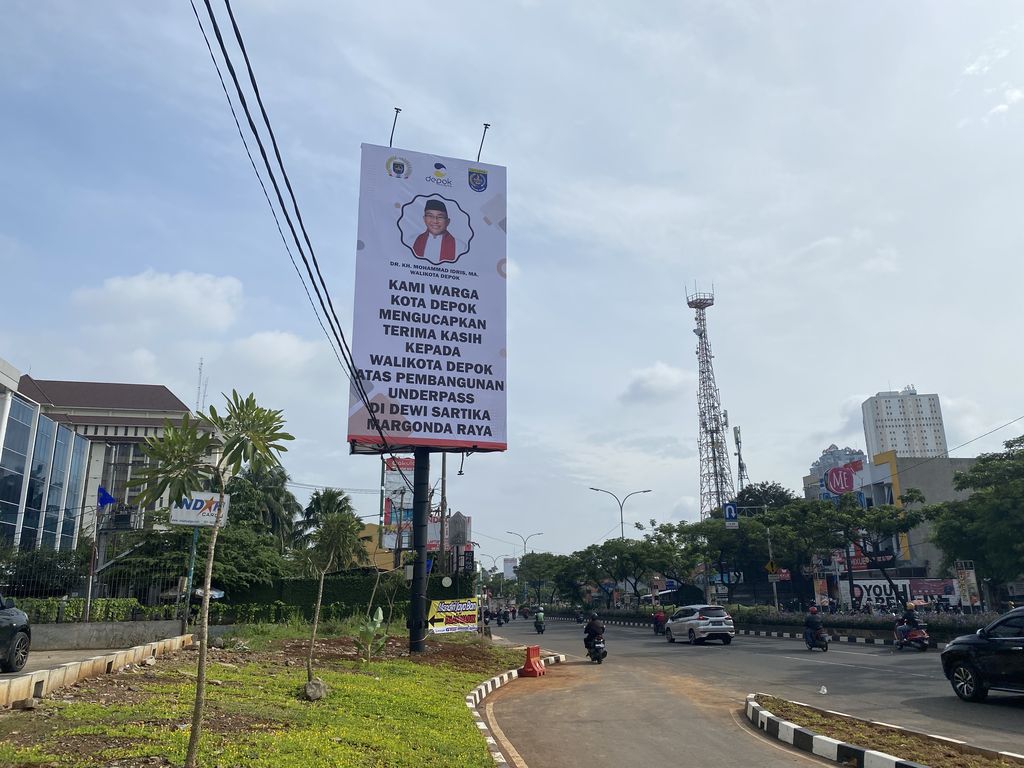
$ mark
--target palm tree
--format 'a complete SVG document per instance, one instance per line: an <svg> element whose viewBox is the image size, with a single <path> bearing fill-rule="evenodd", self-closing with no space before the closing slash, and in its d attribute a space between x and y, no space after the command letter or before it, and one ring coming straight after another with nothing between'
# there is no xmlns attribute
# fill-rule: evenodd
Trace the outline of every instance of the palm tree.
<svg viewBox="0 0 1024 768"><path fill-rule="evenodd" d="M293 528L295 521L303 512L301 505L294 495L287 487L289 479L287 472L279 465L255 460L240 473L240 478L248 482L257 494L259 511L262 519L277 541L282 554L293 535Z"/></svg>
<svg viewBox="0 0 1024 768"><path fill-rule="evenodd" d="M282 443L295 438L283 431L284 421L281 411L258 406L253 393L243 398L234 390L230 397L225 396L226 408L223 415L211 405L207 414L186 415L178 428L165 420L163 438L148 437L143 448L150 461L137 475L132 485L144 487L135 501L144 507L163 498L180 499L196 491L212 487L220 489L220 500L211 532L206 559L199 631L199 653L195 699L190 736L185 759L185 768L195 768L201 732L205 695L208 640L209 606L213 565L219 529L223 522L224 488L229 477L239 473L244 464L263 463L269 465L279 464L279 454L287 450ZM200 421L206 421L216 432L216 437L208 428L199 430Z"/></svg>
<svg viewBox="0 0 1024 768"><path fill-rule="evenodd" d="M346 513L354 514L355 510L351 498L340 489L326 488L314 492L300 519L294 523L292 536L293 546L299 549L307 549L312 542L313 535L327 517L333 514Z"/></svg>
<svg viewBox="0 0 1024 768"><path fill-rule="evenodd" d="M313 681L312 661L326 573L335 568L343 568L355 564L363 565L369 562L369 556L364 545L371 537L362 535L363 523L350 508L330 510L320 517L318 526L311 536L311 546L306 555L310 570L318 576L319 582L307 663L307 681ZM340 494L341 499L348 503L348 495Z"/></svg>

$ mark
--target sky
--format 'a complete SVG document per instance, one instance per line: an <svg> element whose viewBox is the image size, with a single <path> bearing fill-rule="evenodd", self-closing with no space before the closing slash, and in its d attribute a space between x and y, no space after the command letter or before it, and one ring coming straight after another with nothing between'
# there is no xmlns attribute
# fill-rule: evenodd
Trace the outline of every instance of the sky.
<svg viewBox="0 0 1024 768"><path fill-rule="evenodd" d="M752 482L777 481L797 492L811 464L829 444L865 448L859 406L868 395L909 385L940 396L948 440L953 456L974 456L1024 432L1023 422L974 439L1024 414L1021 343L1024 56L1020 45L1024 8L1013 2L850 4L778 2L480 2L354 4L237 0L234 8L307 225L346 335L351 329L360 143L387 144L396 107L400 107L394 147L452 157L475 158L484 122L490 124L481 160L508 168L508 451L449 461L448 504L471 518L484 563L529 549L567 554L619 534L619 504L590 486L632 496L623 508L628 537L634 522L694 520L699 516L696 336L686 291L715 291L707 326L722 403L743 433L743 454ZM313 485L348 488L361 515L376 514L379 460L348 454L345 427L348 382L315 319L247 159L189 3L7 1L0 5L0 356L36 378L161 383L194 405L201 358L208 405L236 388L283 412L295 440L283 460L302 502Z"/></svg>

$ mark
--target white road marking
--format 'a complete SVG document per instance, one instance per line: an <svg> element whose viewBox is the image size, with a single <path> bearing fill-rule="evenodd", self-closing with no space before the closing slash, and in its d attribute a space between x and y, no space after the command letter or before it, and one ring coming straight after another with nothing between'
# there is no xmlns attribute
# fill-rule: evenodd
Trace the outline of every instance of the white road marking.
<svg viewBox="0 0 1024 768"><path fill-rule="evenodd" d="M833 662L805 657L791 657L785 656L781 658L835 666L840 666L866 670L874 672L892 672L895 670L875 667L837 662ZM903 675L914 676L932 680L941 679L933 675L926 675L899 670L898 674Z"/></svg>

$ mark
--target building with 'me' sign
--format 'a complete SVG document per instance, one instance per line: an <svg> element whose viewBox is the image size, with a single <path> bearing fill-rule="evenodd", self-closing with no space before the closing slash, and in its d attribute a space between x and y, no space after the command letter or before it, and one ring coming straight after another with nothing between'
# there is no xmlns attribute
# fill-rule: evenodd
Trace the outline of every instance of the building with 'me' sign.
<svg viewBox="0 0 1024 768"><path fill-rule="evenodd" d="M891 451L900 457L913 457L924 458L945 456L948 452L938 394L919 395L914 387L909 385L900 391L880 392L864 401L862 408L863 421L868 457Z"/></svg>

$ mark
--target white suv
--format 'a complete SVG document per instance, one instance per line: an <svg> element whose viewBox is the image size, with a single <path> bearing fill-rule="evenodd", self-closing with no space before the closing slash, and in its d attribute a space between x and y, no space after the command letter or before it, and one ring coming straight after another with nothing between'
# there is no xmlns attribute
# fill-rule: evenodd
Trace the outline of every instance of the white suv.
<svg viewBox="0 0 1024 768"><path fill-rule="evenodd" d="M674 612L667 622L665 632L668 642L672 643L685 638L691 644L702 644L707 638L720 640L726 645L730 644L735 633L733 620L722 606L698 604L681 607Z"/></svg>

